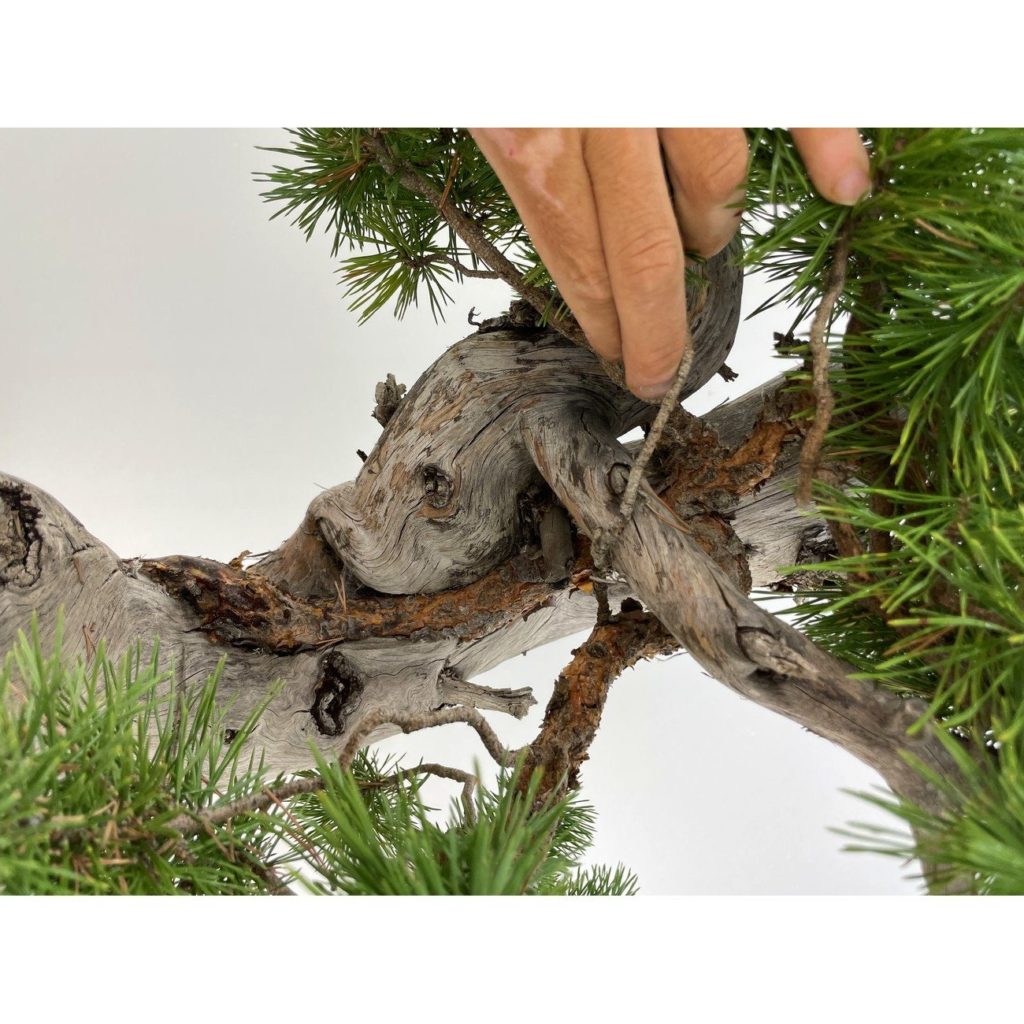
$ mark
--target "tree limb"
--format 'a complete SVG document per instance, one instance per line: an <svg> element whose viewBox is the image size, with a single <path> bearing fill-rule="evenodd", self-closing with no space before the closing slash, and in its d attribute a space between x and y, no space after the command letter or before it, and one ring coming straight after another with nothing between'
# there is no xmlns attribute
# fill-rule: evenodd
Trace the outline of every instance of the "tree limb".
<svg viewBox="0 0 1024 1024"><path fill-rule="evenodd" d="M799 633L746 598L691 537L684 523L675 519L646 484L630 523L611 546L612 565L672 634L711 675L744 696L795 721L834 742L878 771L896 793L926 807L937 807L938 795L905 762L900 754L906 750L945 775L954 770L953 762L929 728L909 736L908 731L926 711L923 701L907 701L852 676L852 671ZM585 408L567 408L524 417L524 435L539 468L582 529L592 536L614 527L629 458L613 434Z"/></svg>
<svg viewBox="0 0 1024 1024"><path fill-rule="evenodd" d="M812 483L834 408L834 399L829 380L829 365L830 355L826 334L833 311L845 285L849 245L848 220L836 245L825 281L825 291L813 318L809 334L809 343L812 357L813 381L816 404L815 418L805 438L800 460L800 473L797 495L798 504L805 506L810 505Z"/></svg>
<svg viewBox="0 0 1024 1024"><path fill-rule="evenodd" d="M491 243L477 222L460 211L449 198L423 177L410 165L396 159L387 143L385 132L371 129L362 139L363 144L372 152L384 170L412 192L425 198L433 205L475 256L499 278L515 290L541 314L546 314L548 324L565 337L579 345L587 345L584 334L574 320L561 317L550 311L551 295L543 290L527 283L523 275L508 258Z"/></svg>
<svg viewBox="0 0 1024 1024"><path fill-rule="evenodd" d="M542 768L544 773L537 796L541 799L557 786L577 788L580 768L596 735L611 684L626 670L641 660L676 651L678 643L653 616L642 611L636 602L624 602L622 611L606 621L598 621L587 640L572 652L572 660L558 677L540 731L526 751L524 783L533 769Z"/></svg>

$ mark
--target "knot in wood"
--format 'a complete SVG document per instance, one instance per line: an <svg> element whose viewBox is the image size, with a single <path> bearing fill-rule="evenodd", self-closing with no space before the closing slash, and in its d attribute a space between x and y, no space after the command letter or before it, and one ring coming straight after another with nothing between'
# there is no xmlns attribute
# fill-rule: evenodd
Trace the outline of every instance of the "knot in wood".
<svg viewBox="0 0 1024 1024"><path fill-rule="evenodd" d="M622 463L615 463L608 472L608 483L612 493L620 497L625 491L629 477L629 466Z"/></svg>
<svg viewBox="0 0 1024 1024"><path fill-rule="evenodd" d="M375 387L375 405L371 415L385 428L394 415L406 391L406 386L397 382L394 374L388 373L385 381L378 382Z"/></svg>
<svg viewBox="0 0 1024 1024"><path fill-rule="evenodd" d="M453 491L452 479L437 466L432 464L424 467L422 471L424 492L426 501L433 509L444 509L449 505L452 499Z"/></svg>
<svg viewBox="0 0 1024 1024"><path fill-rule="evenodd" d="M38 523L42 513L33 501L29 491L14 480L5 480L0 485L0 585L30 586L37 582L41 575L39 556L42 538Z"/></svg>
<svg viewBox="0 0 1024 1024"><path fill-rule="evenodd" d="M323 659L310 713L320 734L330 736L339 736L345 732L349 718L361 705L365 686L361 677L349 661L340 653L333 651Z"/></svg>

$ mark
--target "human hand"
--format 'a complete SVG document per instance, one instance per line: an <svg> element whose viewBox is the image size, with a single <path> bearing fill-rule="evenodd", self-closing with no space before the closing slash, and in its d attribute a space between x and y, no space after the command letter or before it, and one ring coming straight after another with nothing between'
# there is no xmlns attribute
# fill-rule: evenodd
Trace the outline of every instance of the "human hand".
<svg viewBox="0 0 1024 1024"><path fill-rule="evenodd" d="M493 129L471 129L471 134L505 186L537 250L593 348L607 360L623 360L627 387L640 398L656 401L669 389L688 343L684 282L684 248L708 258L726 247L738 228L748 154L745 136L741 129ZM791 129L795 142L817 191L833 202L852 205L870 188L869 161L856 129Z"/></svg>

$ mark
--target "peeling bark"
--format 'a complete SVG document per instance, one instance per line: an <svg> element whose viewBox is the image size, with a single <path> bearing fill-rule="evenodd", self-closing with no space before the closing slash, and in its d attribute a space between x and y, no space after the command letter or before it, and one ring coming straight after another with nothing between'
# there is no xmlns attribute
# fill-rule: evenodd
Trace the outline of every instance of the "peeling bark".
<svg viewBox="0 0 1024 1024"><path fill-rule="evenodd" d="M629 457L612 432L585 407L566 407L558 412L530 416L523 430L539 467L577 523L593 538L604 533L614 567L665 627L712 676L745 697L781 714L834 742L878 771L896 793L927 807L940 808L937 796L899 755L907 750L944 775L954 769L953 761L934 735L926 729L911 737L907 731L927 710L923 701L902 699L852 675L854 671L816 646L802 634L746 598L726 571L705 552L682 520L673 515L646 484L630 521L617 537L618 499L626 483L622 469ZM568 433L576 438L571 450L557 441Z"/></svg>
<svg viewBox="0 0 1024 1024"><path fill-rule="evenodd" d="M638 603L629 599L619 613L606 622L598 623L584 643L572 652L572 661L558 677L539 734L530 745L525 768L543 767L545 773L537 794L538 800L557 787L575 788L578 783L578 774L596 734L611 684L626 670L640 661L676 651L678 643L653 615L644 612Z"/></svg>
<svg viewBox="0 0 1024 1024"><path fill-rule="evenodd" d="M58 502L32 485L0 475L0 646L7 648L36 611L47 643L63 607L65 652L90 657L101 640L115 657L158 636L172 685L187 688L203 681L227 652L220 693L232 729L267 701L252 741L272 769L295 770L311 764L310 746L336 756L354 739L370 743L441 709L478 708L522 716L534 700L528 690L492 690L471 681L475 675L527 650L594 624L597 610L589 539L611 526L631 456L615 437L651 418L654 409L615 386L592 354L547 331L488 330L456 343L405 395L389 390L384 432L355 479L316 497L296 531L283 545L250 569L185 556L125 561L96 539ZM607 686L626 663L666 644L681 643L726 685L830 738L881 771L895 791L929 805L919 779L898 758L902 748L947 768L931 738L905 736L918 708L849 678L845 668L746 599L746 589L778 580L777 566L795 563L812 520L796 512L791 493L799 447L790 407L774 382L700 419L677 416L669 450L651 470L662 497L646 486L630 525L610 550L622 579L608 587L614 604L635 593L674 637L621 617L585 647L561 678L533 757L558 771L575 773L597 726ZM712 268L713 287L692 319L695 357L685 392L692 393L719 370L732 342L739 309L739 279L720 263Z"/></svg>

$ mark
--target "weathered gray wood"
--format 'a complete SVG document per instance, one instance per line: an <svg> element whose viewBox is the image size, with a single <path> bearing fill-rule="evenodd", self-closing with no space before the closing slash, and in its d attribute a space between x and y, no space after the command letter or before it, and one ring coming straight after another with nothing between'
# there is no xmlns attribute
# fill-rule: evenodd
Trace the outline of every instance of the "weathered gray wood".
<svg viewBox="0 0 1024 1024"><path fill-rule="evenodd" d="M796 438L786 442L769 478L751 494L744 495L728 512L733 530L745 547L752 588L763 589L781 581L780 568L800 563L805 539L825 529L824 521L812 513L797 507L794 494L799 462L800 440ZM779 375L700 417L701 422L715 433L722 444L729 448L736 448L749 437L766 408L776 403L786 384L785 376ZM624 446L632 459L640 449L642 442L634 441Z"/></svg>
<svg viewBox="0 0 1024 1024"><path fill-rule="evenodd" d="M0 552L0 645L9 646L18 628L27 628L33 611L38 611L45 643L52 637L59 607L63 608L66 651L86 655L101 639L115 656L160 636L165 665L174 669L177 686L200 684L227 653L221 688L230 727L237 726L276 686L278 690L254 737L274 769L296 769L310 764L310 742L327 754L339 751L344 734L325 735L317 725L314 707L330 648L284 657L260 651L229 649L213 645L199 629L195 612L169 596L140 570L141 563L122 560L87 531L66 509L39 488L3 477ZM535 647L592 625L596 608L592 594L566 585L552 587L550 603L527 617L467 643L451 638L405 640L383 639L345 643L340 649L363 683L359 706L347 710L346 729L377 711L421 712L452 702L518 714L529 698L524 694L500 695L467 681L475 675ZM495 335L486 352L494 373L500 375L499 352L514 366L533 359L549 370L553 351L562 351L571 367L588 358L582 350ZM738 506L735 521L756 536L767 505L781 521L788 516L802 528L782 485L769 502L767 489ZM316 535L305 533L311 553L305 562L333 591L341 569ZM566 398L558 389L534 393L526 408L559 408ZM468 466L491 467L486 444L478 452L470 442L462 455ZM755 582L762 585L776 577L770 561L754 558ZM761 395L755 392L741 401L752 424ZM489 408L480 402L475 408L482 422L491 423ZM508 416L508 433L519 439L518 417ZM613 588L612 599L622 600L628 588ZM585 378L580 392L589 399L593 394ZM779 560L793 561L795 546ZM463 379L461 386L470 390L477 382ZM466 348L481 339L468 339L459 345ZM390 429L414 429L397 422ZM392 731L383 729L372 740Z"/></svg>
<svg viewBox="0 0 1024 1024"><path fill-rule="evenodd" d="M299 596L329 596L333 591L333 570L342 564L362 583L382 593L427 593L464 585L507 558L521 541L520 501L539 479L518 432L518 417L525 409L560 404L570 395L591 405L620 434L652 418L656 407L635 398L611 381L593 352L552 333L498 331L474 335L456 344L431 366L390 412L387 427L354 481L324 490L313 502L298 532L255 569ZM694 357L682 396L694 393L720 369L732 345L739 317L743 278L724 252L706 264L702 289L690 291L690 328Z"/></svg>
<svg viewBox="0 0 1024 1024"><path fill-rule="evenodd" d="M416 713L454 702L520 714L532 698L525 692L499 693L470 682L469 678L529 649L590 625L596 612L593 595L560 583L559 567L523 563L553 585L547 606L509 625L466 641L425 630L415 639L369 639L282 655L259 650L225 649L209 642L188 602L171 598L135 561L122 561L47 493L20 481L0 476L0 645L6 648L37 613L44 643L52 641L59 611L64 615L65 652L90 657L99 641L116 657L159 636L164 666L173 671L174 685L188 687L203 681L227 653L220 693L232 728L274 692L254 738L272 768L295 769L311 764L310 743L330 755L364 718L388 711ZM547 332L475 334L446 352L397 405L381 438L356 482L329 490L316 500L293 537L254 569L300 598L340 599L347 577L386 594L437 590L475 579L524 545L523 500L541 482L520 437L519 418L524 408L560 404L568 393L591 403L619 431L647 419L654 410L609 382L593 354ZM692 296L695 358L686 391L694 391L718 370L732 342L739 313L741 278L724 255L708 265L708 290ZM564 543L542 543L541 561L564 556ZM359 680L346 704L345 677ZM324 687L334 679L342 692L333 696Z"/></svg>
<svg viewBox="0 0 1024 1024"><path fill-rule="evenodd" d="M368 640L322 651L283 656L214 646L197 628L197 618L139 571L139 562L121 560L47 493L18 479L0 474L0 649L9 649L21 629L27 631L34 613L38 616L43 646L52 644L59 620L63 621L64 649L69 655L90 658L100 641L115 659L141 645L147 653L154 638L161 639L161 664L172 673L173 685L187 689L205 681L226 654L219 693L227 713L225 727L236 727L273 692L273 697L254 734L253 745L265 754L268 767L275 770L295 770L312 765L311 743L327 755L340 753L349 729L374 713L421 713L452 703L521 715L532 700L527 691L501 691L462 681L452 660L459 646L454 638L438 641ZM317 692L338 657L354 669L362 686L357 705L346 709L344 728L330 736L319 729L314 713ZM369 736L370 742L399 731L385 726ZM482 661L504 660L505 654L494 653Z"/></svg>
<svg viewBox="0 0 1024 1024"><path fill-rule="evenodd" d="M199 683L228 654L220 690L231 728L273 693L253 739L273 769L308 767L311 743L330 756L364 723L456 703L520 714L530 697L523 691L492 691L471 682L474 676L522 652L593 624L596 606L592 594L562 578L567 544L550 504L549 484L585 533L607 528L618 509L612 484L623 477L630 458L614 437L651 416L654 409L613 386L591 353L550 334L495 332L465 338L433 365L398 404L356 481L326 491L314 501L294 536L251 571L300 600L344 605L346 585L387 594L439 592L477 579L498 564L514 565L522 580L545 582L549 597L522 618L495 617L494 629L475 627L470 637L425 627L412 636L349 640L333 635L285 654L211 644L192 605L169 595L138 563L120 560L50 496L30 485L0 475L0 646L7 647L38 611L47 643L63 607L67 653L89 655L101 638L115 656L160 636L163 659L178 687ZM749 697L827 736L879 769L899 793L916 794L917 780L897 758L917 709L854 681L804 639L749 603L712 562L644 501L614 558L627 579L610 593L614 601L636 591L713 674ZM787 490L795 462L793 446L782 449L764 486L729 511L736 534L748 545L750 575L757 586L777 579L777 565L795 562L808 519L798 514ZM695 356L688 392L717 372L731 344L739 307L738 277L724 273L717 298L712 294L693 317ZM722 440L733 444L750 432L772 388L768 385L705 418ZM370 741L394 731L385 725L366 738ZM918 750L936 759L936 751L924 740ZM534 537L538 521L550 532Z"/></svg>
<svg viewBox="0 0 1024 1024"><path fill-rule="evenodd" d="M539 468L575 520L591 538L605 537L614 569L686 649L713 677L758 704L780 713L837 744L878 771L895 792L926 807L941 807L938 797L904 761L900 751L909 751L944 774L953 770L953 762L932 732L925 730L911 737L907 731L925 711L924 702L902 699L850 674L852 670L813 644L806 637L747 598L696 543L680 520L675 520L647 484L629 522L619 530L619 507L630 457L604 423L583 405L534 412L524 416L524 433Z"/></svg>

